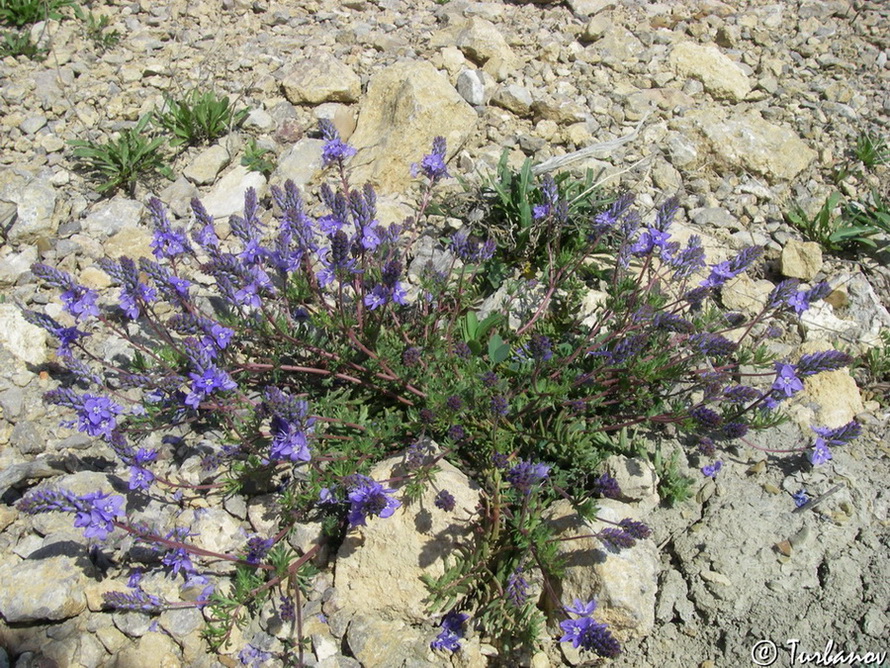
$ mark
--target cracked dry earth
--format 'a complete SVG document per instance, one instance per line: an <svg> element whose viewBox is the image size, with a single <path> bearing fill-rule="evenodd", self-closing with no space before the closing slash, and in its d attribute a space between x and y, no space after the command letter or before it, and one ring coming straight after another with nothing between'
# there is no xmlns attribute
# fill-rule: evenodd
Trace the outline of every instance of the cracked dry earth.
<svg viewBox="0 0 890 668"><path fill-rule="evenodd" d="M452 172L472 180L493 167L505 146L513 166L530 157L536 164L636 133L631 140L570 163L568 169L592 168L613 184L632 190L646 206L678 193L681 223L712 240L712 247L762 243L768 251L762 281L794 274L782 253L802 238L782 215L794 201L813 213L835 187L830 178L861 131L888 137L890 3L875 1L572 0L536 3L399 0L221 1L93 2L123 39L105 51L94 44L72 18L38 24L31 33L50 53L42 63L8 56L0 62L0 222L7 234L0 252L2 311L0 390L0 549L8 578L0 586L26 601L35 583L15 579L37 544L13 507L24 489L65 469L39 463L52 457L90 462L91 445L72 436L39 401L49 384L46 355L17 321L13 302L44 309L48 300L27 268L37 260L81 274L100 257L144 247L145 222L140 205L156 193L181 216L184 201L267 182L237 166L247 138L255 139L279 165L269 182L293 178L306 185L318 174L310 156L317 117L333 118L346 138L374 111L368 92L374 77L393 64L430 64L474 121L448 131ZM613 666L686 666L821 665L811 653L826 653L840 665L879 665L873 655L888 649L890 586L887 404L880 388L839 382L797 410L794 421L731 448L716 479L702 479L695 456L682 469L696 480L695 498L648 513L660 559L653 627L627 643ZM219 142L228 158L215 165L196 147L170 158L178 180L141 182L134 198L102 199L76 166L67 141L104 139L134 123L141 114L194 86L221 91L252 111L246 123ZM210 656L184 628L195 620L168 617L157 634L82 607L74 615L0 622L0 666L238 665L237 654ZM787 351L816 338L857 354L875 344L879 329L889 327L887 255L879 251L844 257L820 255L804 281L831 281L837 299L784 339ZM824 466L811 467L803 454L775 454L809 444L808 421L828 415L839 424L856 416L865 432ZM323 657L319 642L307 659L317 666L388 665L362 657L339 635ZM881 166L846 179L839 188L852 199L876 188L888 197L888 169ZM428 654L389 665L485 665L485 658ZM528 660L534 666L579 664L584 659L555 647ZM395 116L387 120L424 152L439 123L404 130ZM371 176L384 194L394 197L404 183L381 172ZM797 512L791 495L802 488L821 502ZM365 138L367 151L406 162Z"/></svg>

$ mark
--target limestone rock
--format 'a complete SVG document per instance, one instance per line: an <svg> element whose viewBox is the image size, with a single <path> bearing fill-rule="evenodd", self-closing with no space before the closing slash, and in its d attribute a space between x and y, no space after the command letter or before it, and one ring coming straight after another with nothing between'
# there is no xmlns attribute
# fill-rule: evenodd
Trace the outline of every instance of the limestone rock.
<svg viewBox="0 0 890 668"><path fill-rule="evenodd" d="M298 186L302 187L320 175L323 169L322 153L324 141L317 139L304 138L286 150L279 159L277 167L271 178L271 182L280 184L290 179Z"/></svg>
<svg viewBox="0 0 890 668"><path fill-rule="evenodd" d="M819 244L815 242L802 242L791 238L781 252L779 269L783 276L809 281L816 277L822 265L822 250Z"/></svg>
<svg viewBox="0 0 890 668"><path fill-rule="evenodd" d="M43 329L25 321L18 306L9 303L0 305L0 344L16 357L26 363L33 365L41 365L47 361L47 347L48 335Z"/></svg>
<svg viewBox="0 0 890 668"><path fill-rule="evenodd" d="M699 79L707 91L715 97L735 101L742 101L751 90L752 84L740 66L714 46L701 46L689 41L676 44L669 57L671 65L680 75Z"/></svg>
<svg viewBox="0 0 890 668"><path fill-rule="evenodd" d="M0 612L7 623L15 623L63 620L80 614L87 606L83 590L89 580L85 574L83 565L78 560L65 556L53 556L48 558L7 561L0 565Z"/></svg>
<svg viewBox="0 0 890 668"><path fill-rule="evenodd" d="M178 646L170 637L162 633L150 632L142 636L137 643L125 648L117 655L113 664L113 668L178 668L183 665Z"/></svg>
<svg viewBox="0 0 890 668"><path fill-rule="evenodd" d="M588 16L597 14L608 9L613 9L617 4L615 0L567 0L566 3L575 14L581 16Z"/></svg>
<svg viewBox="0 0 890 668"><path fill-rule="evenodd" d="M721 159L734 166L741 166L772 181L786 181L794 178L811 164L817 156L793 131L764 120L757 111L737 115L722 121L720 115L712 110L691 113L687 115L709 141L713 152Z"/></svg>
<svg viewBox="0 0 890 668"><path fill-rule="evenodd" d="M143 227L126 227L105 242L103 246L108 257L117 259L122 256L126 256L137 261L141 257L155 259L151 247L152 233Z"/></svg>
<svg viewBox="0 0 890 668"><path fill-rule="evenodd" d="M607 624L620 641L646 636L653 631L655 619L655 603L659 565L658 552L652 539L638 541L634 547L616 552L609 551L595 537L558 541L560 554L565 558L566 567L565 574L559 584L561 599L570 602L576 598L586 601L592 598L597 601L596 619ZM555 503L547 512L547 518L554 528L556 537L564 539L590 535L612 525L599 521L588 523L575 512L568 501L562 500ZM637 520L634 506L609 499L598 500L599 516L614 522L630 517Z"/></svg>
<svg viewBox="0 0 890 668"><path fill-rule="evenodd" d="M528 89L520 85L511 83L500 87L495 93L492 99L492 103L519 116L527 116L530 114L532 105L534 100Z"/></svg>
<svg viewBox="0 0 890 668"><path fill-rule="evenodd" d="M411 181L410 164L419 161L430 150L433 138L438 135L446 138L449 158L462 146L473 130L477 121L477 115L445 78L431 64L424 62L399 62L372 76L351 143L359 152L351 159L352 177L355 183L370 182L384 192L403 191Z"/></svg>
<svg viewBox="0 0 890 668"><path fill-rule="evenodd" d="M657 506L660 501L657 491L658 477L651 463L644 459L637 457L631 458L621 455L613 455L606 460L605 467L618 483L623 499L639 503L642 509L648 511Z"/></svg>
<svg viewBox="0 0 890 668"><path fill-rule="evenodd" d="M11 249L2 249L9 252L0 258L0 286L7 286L15 284L19 277L30 270L30 266L38 260L37 250L35 246L27 246L14 253Z"/></svg>
<svg viewBox="0 0 890 668"><path fill-rule="evenodd" d="M348 627L346 639L352 653L365 668L383 668L407 665L433 668L442 664L433 660L434 656L429 647L430 638L422 637L418 631L399 621L385 621L372 616L359 614L354 617ZM429 655L429 659L424 659L425 655Z"/></svg>
<svg viewBox="0 0 890 668"><path fill-rule="evenodd" d="M454 547L468 538L479 496L478 490L462 472L442 460L439 464L441 469L420 500L410 505L404 504L389 518L370 518L365 526L349 532L339 551L335 579L338 603L345 609L372 615L385 620L426 621L428 617L423 600L429 595L419 575L426 574L436 577L444 573L443 557L454 553ZM402 457L393 457L378 464L369 475L375 480L389 479L402 470ZM433 505L438 490L447 489L455 498L456 504L453 512L447 513Z"/></svg>
<svg viewBox="0 0 890 668"><path fill-rule="evenodd" d="M137 227L146 211L145 205L135 200L122 197L116 197L95 210L82 221L82 229L88 234L102 238L112 236L125 229Z"/></svg>
<svg viewBox="0 0 890 668"><path fill-rule="evenodd" d="M470 104L474 106L481 106L487 104L491 97L493 84L491 77L484 70L465 70L458 76L457 85L457 90L464 99Z"/></svg>
<svg viewBox="0 0 890 668"><path fill-rule="evenodd" d="M266 179L261 173L249 171L246 166L238 165L231 170L221 179L210 193L201 199L209 215L215 218L227 218L234 213L238 213L243 210L244 202L244 196L248 188L253 187L257 192L258 197L263 197L266 187Z"/></svg>
<svg viewBox="0 0 890 668"><path fill-rule="evenodd" d="M734 311L741 311L752 315L760 312L766 304L769 294L775 287L770 281L763 279L755 280L746 274L742 274L732 279L728 280L721 290L721 298L727 309Z"/></svg>
<svg viewBox="0 0 890 668"><path fill-rule="evenodd" d="M361 92L361 80L355 72L336 58L329 54L323 54L302 61L293 66L293 70L284 77L281 84L286 98L294 104L319 104L325 102L356 102Z"/></svg>
<svg viewBox="0 0 890 668"><path fill-rule="evenodd" d="M205 185L213 183L220 171L228 165L231 159L229 151L223 146L218 143L201 152L183 171L184 176L192 182L198 185Z"/></svg>
<svg viewBox="0 0 890 668"><path fill-rule="evenodd" d="M816 425L834 428L843 426L864 410L861 396L858 387L847 369L838 370L819 373L804 379L804 390L800 394L801 400L813 402L816 406ZM813 341L802 344L799 349L800 355L831 350L832 346L824 341Z"/></svg>
<svg viewBox="0 0 890 668"><path fill-rule="evenodd" d="M457 34L455 44L467 58L479 65L483 65L489 60L496 57L509 58L513 56L512 52L503 35L502 30L497 27L489 21L479 18L471 18Z"/></svg>
<svg viewBox="0 0 890 668"><path fill-rule="evenodd" d="M10 240L14 242L35 242L40 236L51 237L58 228L58 221L54 220L53 215L56 204L56 196L55 189L49 181L39 178L34 178L27 182L21 188L15 189L5 195L2 199L14 202L17 206L17 214L14 222L8 233Z"/></svg>
<svg viewBox="0 0 890 668"><path fill-rule="evenodd" d="M860 274L845 274L831 277L829 282L835 291L844 293L846 303L842 309L835 309L826 301L811 304L810 308L801 315L800 322L808 341L820 339L854 341L867 349L881 344L880 333L882 329L890 328L890 314L865 277Z"/></svg>

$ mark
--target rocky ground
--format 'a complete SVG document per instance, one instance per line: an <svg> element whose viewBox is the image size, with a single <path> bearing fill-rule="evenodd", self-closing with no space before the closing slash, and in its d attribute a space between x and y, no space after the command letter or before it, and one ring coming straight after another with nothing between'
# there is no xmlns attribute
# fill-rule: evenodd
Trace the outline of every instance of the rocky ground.
<svg viewBox="0 0 890 668"><path fill-rule="evenodd" d="M767 246L767 261L758 279L734 285L725 296L744 310L783 276L829 281L836 291L786 338L787 350L830 344L857 353L875 344L880 330L889 326L890 274L880 251L841 258L821 253L783 220L793 201L813 213L835 187L831 178L862 131L887 138L890 113L890 5L880 1L716 1L569 0L548 4L414 0L310 0L305 2L147 0L93 4L123 39L104 50L72 18L35 25L33 35L50 53L42 62L6 57L0 64L4 113L0 121L0 222L6 233L0 253L0 563L0 666L111 666L236 665L238 649L219 657L206 654L197 633L202 619L196 610L168 611L155 621L142 615L99 613L101 581L67 522L19 517L13 505L25 488L50 477L90 491L103 475L89 470L94 443L58 425L61 415L39 399L55 382L47 371L51 349L18 315L17 303L55 315L60 311L27 268L37 260L68 270L95 288L109 287L96 259L150 253L144 202L156 193L181 217L195 194L220 221L238 209L245 187L268 188L266 178L239 165L249 139L255 139L277 166L268 183L317 184L321 168L317 118L330 118L349 142L361 149L353 164L356 177L373 181L382 193L381 216L404 217L410 180L405 164L420 159L435 134L447 136L452 173L473 181L493 166L506 146L514 166L529 156L537 165L564 156L564 169L593 169L604 183L632 190L645 207L677 193L682 204L678 229L703 234L712 259L753 242ZM746 445L729 452L715 481L700 477L695 459L687 466L698 481L697 497L672 508L655 505L649 492L637 496L636 510L656 531L635 601L611 601L639 613L616 666L750 666L752 649L760 640L776 644L780 666L804 652L886 652L890 593L887 404L878 387L857 387L845 370L811 386L787 426L756 437L759 448L788 449L808 444L807 423L839 425L857 416L865 434L822 467L811 468L800 455L776 455ZM210 148L190 148L170 158L177 179L140 182L133 197L101 198L73 159L68 140L104 140L192 87L223 92L251 113L243 125ZM427 650L433 628L344 614L345 588L323 573L306 615L324 611L330 623L307 629L313 643L306 659L317 666L485 665L486 647L471 636L467 650L446 659ZM887 165L847 178L839 187L853 199L876 187L889 197ZM262 523L251 509L228 507L202 521L237 530ZM554 646L528 659L535 666L578 664L578 655ZM832 491L820 504L797 513L791 495L804 487L813 498ZM275 643L275 629L248 628L242 641ZM354 550L337 559L339 572L350 568ZM769 645L760 644L755 658L768 665Z"/></svg>

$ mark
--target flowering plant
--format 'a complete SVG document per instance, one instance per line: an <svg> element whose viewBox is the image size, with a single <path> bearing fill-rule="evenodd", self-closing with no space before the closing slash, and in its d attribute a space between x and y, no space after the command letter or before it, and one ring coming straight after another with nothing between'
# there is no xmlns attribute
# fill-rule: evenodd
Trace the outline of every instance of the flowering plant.
<svg viewBox="0 0 890 668"><path fill-rule="evenodd" d="M528 571L540 571L545 593L559 603L552 583L562 568L544 512L555 499L570 498L584 516L595 517L595 495L618 495L614 480L597 473L620 432L674 423L701 444L729 441L776 422L778 405L804 388L802 378L849 363L842 353L807 354L796 363L772 360L764 343L775 331L773 320L801 312L828 292L824 283L803 291L794 280L777 285L759 312L749 317L720 309L720 290L761 258L761 248L747 248L727 260L708 265L698 236L682 246L670 237L677 200L667 200L646 224L625 195L591 216L565 199L565 181L543 178L530 213L538 231L523 238L537 247L508 253L542 261L535 278L493 270L499 250L492 236L480 238L463 229L436 239L433 254L421 254L414 245L437 185L448 176L444 139L412 169L424 181L416 213L403 224L380 224L373 188L352 189L345 166L355 151L324 123L324 164L336 172L338 187L321 186L322 215L308 211L298 189L291 182L271 189L272 217L263 213L257 193L248 189L242 214L230 217L231 238L225 239L198 199L192 202L194 225L191 235L172 223L159 199L150 200L154 258L105 260L100 265L120 287L116 306L100 305L100 296L58 269L35 264L33 273L62 292L62 304L73 324L65 326L45 314L26 310L26 318L59 339L59 356L77 381L48 393L45 399L76 414L70 425L105 442L128 470L130 491L187 503L186 494L199 491L206 498L275 492L279 524L273 535L251 537L240 555L214 554L189 542L191 527L149 527L127 519L121 496L34 490L18 506L24 512L72 511L86 538L104 540L116 527L165 552L156 566L187 578L201 577L196 560L222 557L237 573L226 593L208 585L195 605L210 606L207 638L219 648L245 616L278 590L280 618L299 621L299 603L319 545L295 555L285 539L297 523L321 512L330 542L375 517L385 521L423 490L444 458L462 468L484 490L479 529L441 578L427 577L432 610L448 610L433 648L456 651L469 620L506 649L535 642L548 619L529 592ZM561 609L563 641L612 657L620 648L606 627L592 618L594 602ZM648 526L627 519L595 535L607 549L626 549L651 535ZM198 485L174 480L161 462L175 462L202 438L203 476ZM399 492L368 476L374 464L400 451L406 455L409 474ZM111 607L157 611L174 604L134 587L134 593L108 595ZM107 360L90 345L102 329L132 345L124 364ZM825 461L824 451L857 435L858 425L820 431L812 462ZM761 385L740 383L742 366L763 368ZM434 503L445 512L455 508L454 495L441 489ZM158 432L177 432L154 447L146 445ZM601 296L598 308L584 307L593 289ZM720 461L704 470L716 476Z"/></svg>

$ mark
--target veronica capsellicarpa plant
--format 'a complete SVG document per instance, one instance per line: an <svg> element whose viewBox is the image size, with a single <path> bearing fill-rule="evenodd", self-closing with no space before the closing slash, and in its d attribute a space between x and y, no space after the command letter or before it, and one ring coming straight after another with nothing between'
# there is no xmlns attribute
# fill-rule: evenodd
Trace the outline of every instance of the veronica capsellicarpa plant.
<svg viewBox="0 0 890 668"><path fill-rule="evenodd" d="M272 535L250 537L239 554L214 554L191 543L191 526L149 526L129 518L121 496L41 488L27 494L18 507L25 512L70 511L87 539L104 540L115 530L127 532L162 555L153 566L204 588L196 602L166 601L140 587L107 596L109 606L153 612L184 604L209 607L208 639L214 648L227 644L234 629L276 593L278 615L295 621L319 545L297 555L285 540L296 523L320 514L331 542L373 518L385 522L420 493L446 458L480 484L482 498L475 537L446 558L445 574L426 578L431 612L444 612L433 649L454 652L470 627L485 633L505 651L535 643L549 622L559 621L563 642L609 657L621 650L608 628L594 619L595 601L562 604L554 586L563 569L546 510L557 499L569 498L583 516L596 517L596 497L620 495L614 480L596 472L612 445L611 435L673 422L697 443L730 441L776 421L780 404L801 390L803 377L849 364L843 353L816 353L794 363L770 358L763 343L773 332L771 320L801 312L827 292L824 284L802 290L794 280L776 286L760 313L747 317L722 311L716 298L724 284L756 263L762 250L747 248L726 261L708 265L696 236L683 247L671 239L670 226L678 202L669 200L645 223L625 196L595 214L571 212L554 180L544 177L531 219L542 228L537 256L546 259L536 277L505 277L505 301L485 314L478 308L490 262L497 262L497 243L462 231L439 239L448 266L413 263L411 243L438 184L449 176L443 139L412 170L423 181L416 216L402 224L379 224L374 189L349 186L347 164L354 150L323 122L324 164L336 173L338 187L321 186L322 215L311 215L293 183L272 189L273 218L266 217L254 190L247 190L243 213L230 218L231 240L223 241L203 205L194 199L192 235L172 222L160 200L150 200L154 258L105 260L100 264L120 289L111 307L65 272L38 263L31 269L44 283L59 290L69 321L64 324L33 310L24 316L59 340L58 354L77 382L49 392L45 398L75 415L69 425L108 444L126 470L132 495L162 495L178 503L191 490L210 500L234 493L277 495L280 525ZM167 476L161 463L201 438L203 445L203 484L193 486ZM649 527L628 518L594 534L607 551L626 549L650 536ZM103 329L132 343L132 352L124 364L108 363L90 345ZM409 472L400 489L368 476L374 463L402 452ZM859 432L853 423L840 430L820 430L811 457L815 466ZM222 560L235 570L227 588L208 580L204 559ZM605 302L586 319L581 303L592 284L605 287ZM743 384L742 366L763 368L769 383ZM434 505L448 513L456 506L450 490L440 490ZM539 573L547 606L530 592L532 571ZM213 279L214 291L203 290L191 277L195 269ZM180 435L159 441L150 436L174 430ZM721 466L715 461L705 473L715 476Z"/></svg>

